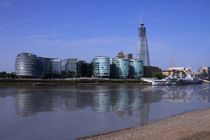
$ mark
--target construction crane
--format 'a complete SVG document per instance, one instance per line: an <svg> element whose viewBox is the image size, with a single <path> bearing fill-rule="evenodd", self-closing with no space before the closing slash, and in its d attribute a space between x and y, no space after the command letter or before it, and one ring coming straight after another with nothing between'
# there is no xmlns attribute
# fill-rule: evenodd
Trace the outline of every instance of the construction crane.
<svg viewBox="0 0 210 140"><path fill-rule="evenodd" d="M174 53L172 53L170 62L169 63L171 69L172 67L172 62Z"/></svg>

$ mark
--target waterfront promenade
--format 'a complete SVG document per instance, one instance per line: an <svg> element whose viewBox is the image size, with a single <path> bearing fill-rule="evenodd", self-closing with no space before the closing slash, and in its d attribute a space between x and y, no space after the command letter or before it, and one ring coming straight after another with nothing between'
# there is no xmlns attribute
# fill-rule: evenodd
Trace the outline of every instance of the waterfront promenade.
<svg viewBox="0 0 210 140"><path fill-rule="evenodd" d="M0 84L6 84L23 85L48 86L53 85L51 86L58 85L69 85L86 84L114 84L135 84L146 85L150 85L150 83L144 81L139 79L118 79L100 78L74 78L56 79L47 79L29 78L18 78L14 79L0 79Z"/></svg>
<svg viewBox="0 0 210 140"><path fill-rule="evenodd" d="M140 140L138 139L145 140L209 140L210 138L210 109L206 109L208 110L202 110L190 112L179 115L163 120L145 126L141 126L122 130L103 134L89 137L80 138L80 140Z"/></svg>

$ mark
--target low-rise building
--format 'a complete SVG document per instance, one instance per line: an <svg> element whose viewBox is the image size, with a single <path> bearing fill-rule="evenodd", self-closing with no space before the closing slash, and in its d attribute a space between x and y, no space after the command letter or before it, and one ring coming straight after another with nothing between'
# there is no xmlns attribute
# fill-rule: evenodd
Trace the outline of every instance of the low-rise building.
<svg viewBox="0 0 210 140"><path fill-rule="evenodd" d="M198 77L205 80L210 80L210 67L200 67L198 70Z"/></svg>
<svg viewBox="0 0 210 140"><path fill-rule="evenodd" d="M166 76L175 75L179 76L180 78L185 77L192 72L191 71L189 68L181 67L173 67L171 68L170 68L166 70L162 70L162 74Z"/></svg>

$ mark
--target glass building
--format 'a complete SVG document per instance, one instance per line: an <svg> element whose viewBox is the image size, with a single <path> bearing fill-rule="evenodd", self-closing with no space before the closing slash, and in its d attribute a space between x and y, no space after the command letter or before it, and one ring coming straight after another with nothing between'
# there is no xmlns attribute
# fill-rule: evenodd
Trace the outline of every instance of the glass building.
<svg viewBox="0 0 210 140"><path fill-rule="evenodd" d="M130 63L129 59L125 59L113 58L112 61L112 65L111 69L112 77L115 78L125 79L128 78L129 75Z"/></svg>
<svg viewBox="0 0 210 140"><path fill-rule="evenodd" d="M132 78L137 78L135 77L140 78L143 76L143 68L144 70L143 61L141 60L135 59L131 59L130 62L130 76L131 74Z"/></svg>
<svg viewBox="0 0 210 140"><path fill-rule="evenodd" d="M40 64L36 55L29 53L20 53L22 54L18 54L16 58L15 65L15 70L17 74L17 76L28 77L40 77L41 75L42 68Z"/></svg>
<svg viewBox="0 0 210 140"><path fill-rule="evenodd" d="M15 63L15 70L17 74L17 76L24 77L42 77L47 74L60 74L61 72L61 60L57 58L51 58L37 57L36 55L29 53L22 53L17 55Z"/></svg>
<svg viewBox="0 0 210 140"><path fill-rule="evenodd" d="M52 74L61 74L61 60L57 58L51 58L52 66Z"/></svg>
<svg viewBox="0 0 210 140"><path fill-rule="evenodd" d="M63 60L62 59L61 66L61 71L65 73L72 73L75 77L77 73L77 61L79 61L75 58L71 58Z"/></svg>
<svg viewBox="0 0 210 140"><path fill-rule="evenodd" d="M138 42L137 46L136 59L142 60L144 65L146 66L150 66L150 62L149 53L148 46L147 42L146 29L144 26L144 24L140 24L140 28L138 30Z"/></svg>
<svg viewBox="0 0 210 140"><path fill-rule="evenodd" d="M110 58L105 56L98 56L94 58L92 62L93 68L93 75L96 77L109 77L110 75Z"/></svg>
<svg viewBox="0 0 210 140"><path fill-rule="evenodd" d="M57 58L42 58L43 60L44 73L45 75L50 74L61 74L61 60Z"/></svg>

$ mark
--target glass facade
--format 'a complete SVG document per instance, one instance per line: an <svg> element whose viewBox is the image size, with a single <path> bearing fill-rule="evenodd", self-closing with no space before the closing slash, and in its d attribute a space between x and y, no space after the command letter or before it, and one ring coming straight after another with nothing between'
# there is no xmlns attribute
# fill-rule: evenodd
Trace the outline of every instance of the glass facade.
<svg viewBox="0 0 210 140"><path fill-rule="evenodd" d="M43 60L44 73L45 75L48 74L60 74L61 72L61 60L57 58L42 58Z"/></svg>
<svg viewBox="0 0 210 140"><path fill-rule="evenodd" d="M94 58L92 62L93 66L93 75L96 77L109 77L110 75L110 58L108 57L102 56L98 56Z"/></svg>
<svg viewBox="0 0 210 140"><path fill-rule="evenodd" d="M68 59L62 60L61 64L61 68L62 72L69 73L69 72L72 73L76 74L77 72L77 61L79 61L75 58L70 58Z"/></svg>
<svg viewBox="0 0 210 140"><path fill-rule="evenodd" d="M52 64L52 74L61 74L61 60L57 58L51 58Z"/></svg>
<svg viewBox="0 0 210 140"><path fill-rule="evenodd" d="M141 78L143 75L143 68L144 70L143 61L142 60L132 59L130 61L130 74L132 77L133 78Z"/></svg>
<svg viewBox="0 0 210 140"><path fill-rule="evenodd" d="M15 63L15 69L18 76L25 77L42 77L47 74L60 74L61 64L61 60L57 58L51 58L37 57L36 55L29 53L22 53L17 55Z"/></svg>
<svg viewBox="0 0 210 140"><path fill-rule="evenodd" d="M16 58L15 65L15 69L18 76L29 77L40 77L41 75L42 68L40 64L36 55L29 53L20 53L22 54L18 54Z"/></svg>
<svg viewBox="0 0 210 140"><path fill-rule="evenodd" d="M147 40L146 31L146 27L145 29L144 24L140 24L140 28L138 30L138 42L137 46L136 59L142 60L144 65L146 66L150 66L150 62L149 53Z"/></svg>
<svg viewBox="0 0 210 140"><path fill-rule="evenodd" d="M112 72L112 77L115 78L119 78L124 79L128 78L129 75L130 63L129 59L123 59L113 58L112 61L112 70L111 74Z"/></svg>

